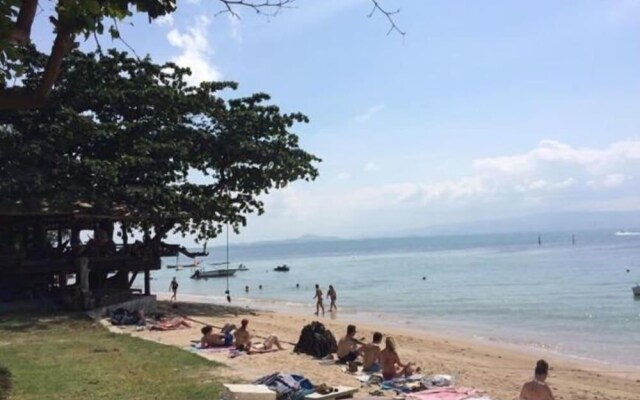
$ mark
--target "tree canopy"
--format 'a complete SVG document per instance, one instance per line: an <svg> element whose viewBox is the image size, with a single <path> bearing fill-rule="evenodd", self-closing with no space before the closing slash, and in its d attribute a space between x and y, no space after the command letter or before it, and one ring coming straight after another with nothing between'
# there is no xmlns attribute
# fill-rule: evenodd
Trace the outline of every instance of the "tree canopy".
<svg viewBox="0 0 640 400"><path fill-rule="evenodd" d="M161 235L172 229L182 233L196 234L199 239L214 237L227 222L237 229L246 223L246 214L265 210L259 196L274 188L281 188L298 179L312 180L318 175L314 163L321 160L299 148L298 137L291 130L295 124L308 122L301 113L283 113L277 106L270 104L268 95L260 93L247 97L224 100L220 91L236 89L237 84L232 82L205 82L196 87L188 86L184 79L188 71L173 64L156 65L149 59L132 58L125 53L112 50L105 54L73 52L65 61L58 82L45 106L35 110L0 110L0 198L6 207L33 208L45 203L50 210L66 209L75 204L88 204L93 212L121 215L129 227L152 228ZM22 56L25 68L24 84L30 88L38 85L46 68L46 56L30 49Z"/></svg>
<svg viewBox="0 0 640 400"><path fill-rule="evenodd" d="M81 35L87 38L92 35L108 32L113 38L119 38L118 21L124 20L132 16L134 12L146 14L150 20L174 12L178 5L177 0L54 0L54 12L49 21L55 38L40 81L38 85L28 88L7 84L13 79L21 76L25 68L22 47L29 44L32 28L38 7L38 0L1 0L0 5L0 109L36 108L44 103L59 74L63 59L73 47L77 36ZM237 9L243 7L264 14L275 14L282 8L291 5L296 0L213 0L220 8L220 12L227 12L237 16ZM380 6L379 0L370 0L372 7L369 17L377 11L385 15L390 25L389 33L393 31L404 34L396 25L392 17L399 10L389 11Z"/></svg>

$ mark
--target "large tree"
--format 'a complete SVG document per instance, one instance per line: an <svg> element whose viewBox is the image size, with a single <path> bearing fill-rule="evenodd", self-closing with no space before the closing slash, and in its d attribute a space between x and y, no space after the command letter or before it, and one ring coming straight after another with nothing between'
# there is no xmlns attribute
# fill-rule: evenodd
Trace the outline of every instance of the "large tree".
<svg viewBox="0 0 640 400"><path fill-rule="evenodd" d="M307 122L307 118L300 113L286 114L268 102L269 96L261 93L243 98L224 100L219 91L237 88L234 82L206 82L196 87L188 86L184 79L188 71L173 64L156 65L148 59L131 58L125 53L113 50L104 55L74 52L65 60L58 82L45 106L35 110L0 110L0 197L3 207L28 210L45 205L52 210L63 210L79 206L90 207L91 212L122 215L132 227L154 230L159 238L171 229L205 238L214 237L225 223L237 228L246 223L246 214L264 211L260 196L273 188L279 188L299 179L313 180L318 173L313 164L319 159L299 148L298 137L290 131L294 124ZM22 55L25 67L24 83L28 89L38 86L46 69L46 56L31 49Z"/></svg>
<svg viewBox="0 0 640 400"><path fill-rule="evenodd" d="M161 16L174 12L178 5L177 0L54 0L54 12L49 21L55 37L45 68L38 85L32 87L10 86L9 82L22 75L25 66L21 47L29 44L31 31L39 4L37 0L1 0L0 5L0 109L36 108L44 103L58 76L64 57L71 50L78 35L88 37L108 31L113 38L119 37L118 22L130 17L135 12L146 14L150 21ZM226 12L237 15L237 9L241 7L249 8L255 12L273 14L292 4L296 0L213 0L220 8L220 12ZM395 31L404 34L397 27L392 17L399 10L389 11L380 6L379 0L370 0L372 7L369 16L377 11L385 15L390 24L389 32Z"/></svg>

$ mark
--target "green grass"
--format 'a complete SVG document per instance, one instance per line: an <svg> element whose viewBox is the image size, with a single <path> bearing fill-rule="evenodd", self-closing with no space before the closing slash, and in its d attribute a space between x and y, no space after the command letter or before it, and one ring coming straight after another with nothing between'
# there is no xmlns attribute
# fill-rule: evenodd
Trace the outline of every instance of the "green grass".
<svg viewBox="0 0 640 400"><path fill-rule="evenodd" d="M0 318L0 400L49 399L217 399L220 386L216 378L219 365L177 348L150 342L124 335L111 333L91 320L82 316L64 315L37 316L11 315Z"/></svg>

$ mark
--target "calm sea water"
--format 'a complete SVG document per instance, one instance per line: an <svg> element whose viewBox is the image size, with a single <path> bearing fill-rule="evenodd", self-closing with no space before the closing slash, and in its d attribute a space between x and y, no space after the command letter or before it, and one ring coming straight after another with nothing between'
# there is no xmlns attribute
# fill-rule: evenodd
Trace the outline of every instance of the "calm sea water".
<svg viewBox="0 0 640 400"><path fill-rule="evenodd" d="M247 298L277 307L284 306L313 311L313 285L318 282L325 292L330 283L337 289L340 312L379 316L426 330L449 331L497 341L543 348L574 356L621 364L640 366L640 301L634 299L631 288L640 278L640 236L617 236L612 232L577 232L575 246L571 240L571 233L548 233L542 235L542 246L538 246L537 234L482 235L372 239L231 246L230 261L233 267L242 262L251 270L237 273L229 282L232 299ZM227 281L223 278L204 280L190 280L191 269L179 271L165 269L153 273L153 291L167 292L170 278L178 276L179 293L223 297ZM225 260L224 248L214 248L203 264ZM273 272L273 268L285 262L292 268L288 273ZM164 263L175 263L175 259L166 259ZM244 292L245 285L250 287L249 295Z"/></svg>

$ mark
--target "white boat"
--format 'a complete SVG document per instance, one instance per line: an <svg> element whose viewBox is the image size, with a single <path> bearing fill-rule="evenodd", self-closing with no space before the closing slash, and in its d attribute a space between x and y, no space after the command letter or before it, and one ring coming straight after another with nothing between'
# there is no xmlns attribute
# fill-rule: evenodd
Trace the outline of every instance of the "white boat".
<svg viewBox="0 0 640 400"><path fill-rule="evenodd" d="M640 297L640 284L635 285L637 286L632 287L632 290L635 297Z"/></svg>
<svg viewBox="0 0 640 400"><path fill-rule="evenodd" d="M192 279L203 279L212 278L229 277L234 276L237 271L236 269L222 269L210 270L208 271L197 269L191 276Z"/></svg>
<svg viewBox="0 0 640 400"><path fill-rule="evenodd" d="M622 230L620 231L615 232L616 237L617 236L640 236L640 232L629 231Z"/></svg>

